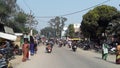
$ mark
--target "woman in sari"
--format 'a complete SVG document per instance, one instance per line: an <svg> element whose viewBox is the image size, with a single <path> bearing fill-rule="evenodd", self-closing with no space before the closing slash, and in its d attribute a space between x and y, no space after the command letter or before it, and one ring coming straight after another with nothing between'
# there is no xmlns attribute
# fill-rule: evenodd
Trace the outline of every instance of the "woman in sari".
<svg viewBox="0 0 120 68"><path fill-rule="evenodd" d="M29 57L29 45L27 40L26 39L22 47L23 52L23 56L22 61L25 62Z"/></svg>
<svg viewBox="0 0 120 68"><path fill-rule="evenodd" d="M119 42L116 48L117 50L116 57L116 64L120 64L120 44Z"/></svg>
<svg viewBox="0 0 120 68"><path fill-rule="evenodd" d="M34 40L33 36L30 36L30 53L32 57L34 54L34 50L35 52L34 47Z"/></svg>

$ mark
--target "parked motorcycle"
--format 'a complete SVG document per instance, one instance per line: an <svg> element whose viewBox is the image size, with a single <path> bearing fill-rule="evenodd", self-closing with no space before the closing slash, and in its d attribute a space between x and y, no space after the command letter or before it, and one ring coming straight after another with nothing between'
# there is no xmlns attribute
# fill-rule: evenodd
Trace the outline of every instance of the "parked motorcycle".
<svg viewBox="0 0 120 68"><path fill-rule="evenodd" d="M114 55L116 52L116 48L114 47L110 47L109 49L109 53L112 55Z"/></svg>
<svg viewBox="0 0 120 68"><path fill-rule="evenodd" d="M85 45L84 43L83 50L87 50L91 48L90 47L89 44L86 43Z"/></svg>
<svg viewBox="0 0 120 68"><path fill-rule="evenodd" d="M13 68L11 63L9 59L6 57L7 55L0 53L0 68Z"/></svg>
<svg viewBox="0 0 120 68"><path fill-rule="evenodd" d="M7 63L5 59L1 53L0 55L0 68L7 68Z"/></svg>

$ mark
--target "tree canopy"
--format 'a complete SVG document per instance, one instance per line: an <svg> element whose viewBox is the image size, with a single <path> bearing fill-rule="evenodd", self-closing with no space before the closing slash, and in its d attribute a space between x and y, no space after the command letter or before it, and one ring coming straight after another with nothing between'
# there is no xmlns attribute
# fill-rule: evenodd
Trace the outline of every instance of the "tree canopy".
<svg viewBox="0 0 120 68"><path fill-rule="evenodd" d="M114 18L112 17L117 16L115 15L119 12L118 11L115 7L105 5L101 5L101 6L96 7L92 10L91 10L83 16L83 19L81 25L81 29L84 35L84 36L88 37L95 38L101 34L106 32L105 31L107 28L109 24Z"/></svg>
<svg viewBox="0 0 120 68"><path fill-rule="evenodd" d="M52 28L55 28L53 29L57 31L55 31L56 33L56 37L61 37L61 32L63 29L65 25L65 23L67 20L67 18L63 17L57 17L59 16L56 17L52 19L51 18L49 22L48 22Z"/></svg>
<svg viewBox="0 0 120 68"><path fill-rule="evenodd" d="M28 21L28 18L30 14L26 14L17 4L17 2L16 4L17 0L0 0L0 23L4 23L3 24L12 28L14 28L12 29L16 32L24 32L28 31L28 27L25 25L28 24L30 23L26 21ZM33 23L37 22L33 19L32 18L32 23ZM33 24L35 25L37 24Z"/></svg>
<svg viewBox="0 0 120 68"><path fill-rule="evenodd" d="M71 23L68 27L68 36L71 38L75 37L74 36L75 31L74 30L74 25L72 24Z"/></svg>

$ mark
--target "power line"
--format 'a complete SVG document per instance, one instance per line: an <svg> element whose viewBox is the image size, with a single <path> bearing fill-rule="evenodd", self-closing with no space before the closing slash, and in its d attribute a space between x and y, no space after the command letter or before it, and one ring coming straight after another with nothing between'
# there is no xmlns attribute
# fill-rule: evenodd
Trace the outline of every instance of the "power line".
<svg viewBox="0 0 120 68"><path fill-rule="evenodd" d="M108 1L105 1L96 5L92 6L82 10L71 13L66 14L62 15L59 16L66 16L71 15L82 12L95 7L108 2L111 0L106 0Z"/></svg>
<svg viewBox="0 0 120 68"><path fill-rule="evenodd" d="M93 6L86 8L82 10L70 13L61 15L57 15L60 16L67 16L79 13L87 10L95 7L108 2L111 0L107 0L103 2ZM38 18L52 18L57 16L39 16L41 17L35 16Z"/></svg>
<svg viewBox="0 0 120 68"><path fill-rule="evenodd" d="M25 0L23 0L23 1L27 8L31 11L30 7L28 5Z"/></svg>

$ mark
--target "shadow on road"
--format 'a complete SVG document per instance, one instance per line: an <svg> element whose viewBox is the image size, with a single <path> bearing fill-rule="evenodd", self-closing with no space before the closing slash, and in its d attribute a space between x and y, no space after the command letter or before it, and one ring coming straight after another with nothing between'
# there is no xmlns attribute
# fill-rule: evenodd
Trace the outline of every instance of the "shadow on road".
<svg viewBox="0 0 120 68"><path fill-rule="evenodd" d="M108 60L105 61L111 63L113 64L117 64L115 62ZM104 60L100 57L93 57L100 60Z"/></svg>
<svg viewBox="0 0 120 68"><path fill-rule="evenodd" d="M94 57L94 58L102 60L102 58L98 57Z"/></svg>
<svg viewBox="0 0 120 68"><path fill-rule="evenodd" d="M115 62L107 60L107 62L114 64L117 64Z"/></svg>

